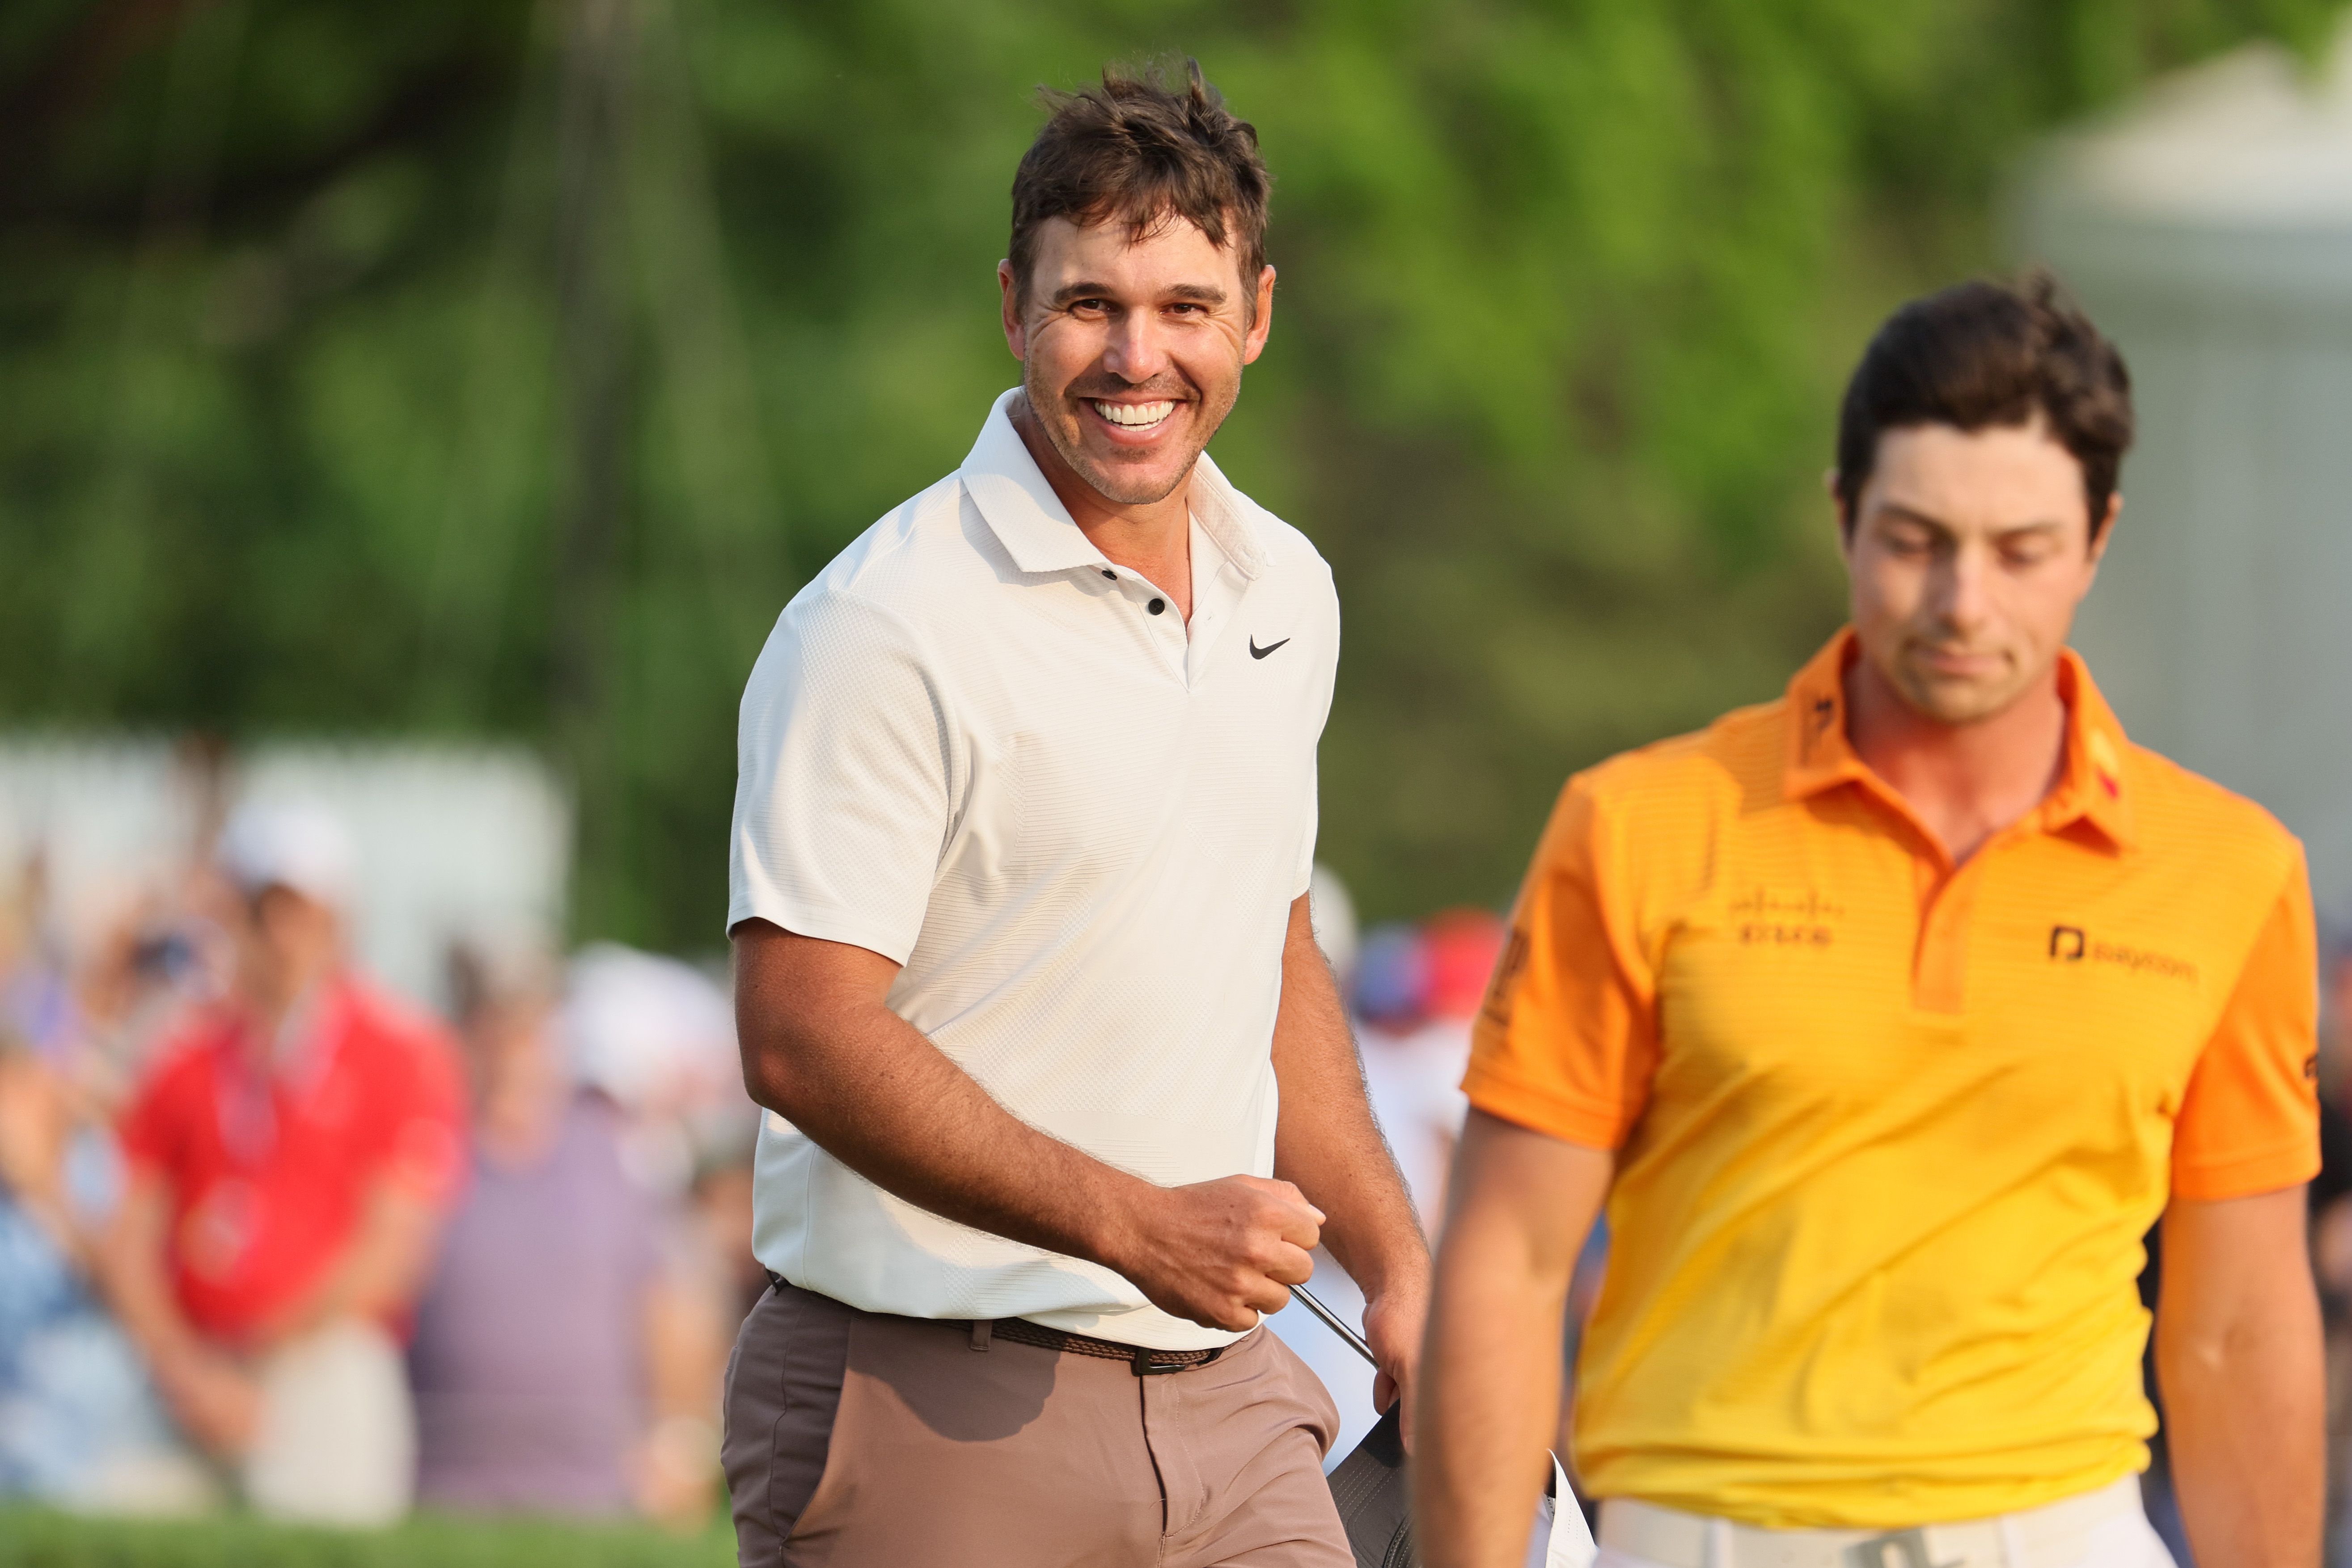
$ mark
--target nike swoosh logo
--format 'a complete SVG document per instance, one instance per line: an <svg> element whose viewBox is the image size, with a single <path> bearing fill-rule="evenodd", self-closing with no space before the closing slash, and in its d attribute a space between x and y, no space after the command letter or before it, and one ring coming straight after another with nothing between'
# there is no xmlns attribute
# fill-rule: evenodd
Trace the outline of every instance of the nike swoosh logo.
<svg viewBox="0 0 2352 1568"><path fill-rule="evenodd" d="M1262 648L1255 644L1254 635L1249 638L1249 651L1255 659L1263 659L1286 644L1291 638L1286 638Z"/></svg>

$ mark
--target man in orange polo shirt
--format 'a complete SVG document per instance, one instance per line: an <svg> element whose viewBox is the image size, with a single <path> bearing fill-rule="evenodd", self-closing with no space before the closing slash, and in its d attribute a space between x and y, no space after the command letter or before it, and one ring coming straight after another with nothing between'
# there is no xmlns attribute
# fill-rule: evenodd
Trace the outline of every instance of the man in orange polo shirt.
<svg viewBox="0 0 2352 1568"><path fill-rule="evenodd" d="M2154 1336L2177 1484L2200 1568L2317 1564L2323 1471L2320 1327L2305 1251L2303 1184L2316 1168L2314 926L2301 847L2262 809L2129 742L2064 637L2112 534L2131 405L2121 359L2049 286L1968 285L1906 306L1874 338L1845 396L1832 488L1851 583L1852 623L1771 702L1570 779L1536 855L1477 1033L1421 1399L1420 1528L1430 1568L1518 1564L1557 1399L1559 1313L1578 1249L1605 1200L1614 1252L1582 1352L1574 1447L1587 1491L1601 1499L1603 1568L2047 1568L2167 1563L2137 1497L2156 1418L2141 1386L2143 1235L2161 1219L2166 1266Z"/></svg>

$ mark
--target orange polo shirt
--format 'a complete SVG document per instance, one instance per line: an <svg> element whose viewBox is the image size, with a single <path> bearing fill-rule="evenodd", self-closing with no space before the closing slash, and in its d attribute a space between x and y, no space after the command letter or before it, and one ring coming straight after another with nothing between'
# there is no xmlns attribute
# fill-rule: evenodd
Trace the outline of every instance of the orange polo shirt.
<svg viewBox="0 0 2352 1568"><path fill-rule="evenodd" d="M2060 677L2070 716L2063 777L2044 803L1958 866L1847 744L1842 675L1855 650L1848 631L1800 672L1780 701L1734 712L1704 731L1615 758L1569 781L1535 858L1476 1037L1465 1089L1485 1112L1619 1156L1608 1208L1612 1253L1580 1362L1575 1454L1590 1490L1769 1527L1895 1528L1988 1516L2090 1490L2144 1467L2155 1417L2141 1387L2143 1236L2171 1198L2218 1200L2298 1184L2316 1171L2315 931L2301 846L2263 809L2127 742L2078 658L2067 652Z"/></svg>

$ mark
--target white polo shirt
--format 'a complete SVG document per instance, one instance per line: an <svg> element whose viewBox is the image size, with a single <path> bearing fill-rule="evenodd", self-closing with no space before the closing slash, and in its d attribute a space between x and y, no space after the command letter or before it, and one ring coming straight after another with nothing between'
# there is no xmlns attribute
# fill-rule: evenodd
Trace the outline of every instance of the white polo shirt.
<svg viewBox="0 0 2352 1568"><path fill-rule="evenodd" d="M1108 561L1072 521L1011 426L1003 395L961 468L877 522L791 601L756 664L741 708L729 926L756 916L794 932L866 947L902 964L887 1002L1018 1118L1111 1164L1163 1185L1272 1171L1277 1092L1269 1058L1289 905L1308 888L1316 828L1316 754L1335 672L1339 616L1329 570L1305 537L1239 494L1203 455L1192 477L1193 615L1190 627L1160 589ZM771 1114L756 1154L755 1253L792 1282L866 1310L945 1320L1014 1317L1157 1349L1208 1348L1237 1337L1164 1314L1112 1270L952 1223L881 1191Z"/></svg>

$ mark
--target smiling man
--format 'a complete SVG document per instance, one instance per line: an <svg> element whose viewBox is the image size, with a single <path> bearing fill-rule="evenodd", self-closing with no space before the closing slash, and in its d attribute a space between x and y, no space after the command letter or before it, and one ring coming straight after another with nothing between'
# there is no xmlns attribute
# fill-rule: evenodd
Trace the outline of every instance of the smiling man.
<svg viewBox="0 0 2352 1568"><path fill-rule="evenodd" d="M1613 1254L1582 1352L1574 1442L1608 1568L2149 1568L2168 1562L2137 1500L2155 1416L2142 1388L2141 1238L2160 1218L2166 1260L2154 1337L2176 1479L2200 1568L2314 1568L2322 1500L2321 1337L2304 1240L2304 1184L2316 1169L2314 923L2300 846L2261 809L2129 742L2065 637L2116 530L2117 474L2133 423L2121 359L2044 281L2021 291L1975 283L1906 306L1873 339L1846 394L1832 489L1851 586L1852 621L1774 701L1572 778L1538 850L1477 1033L1424 1381L1420 1498L1431 1568L1516 1565L1555 1411L1561 1304L1583 1237L1605 1200Z"/></svg>
<svg viewBox="0 0 2352 1568"><path fill-rule="evenodd" d="M1318 738L1332 691L1339 620L1329 572L1305 538L1241 496L1204 454L1270 330L1275 274L1262 251L1268 182L1252 132L1190 68L1182 82L1108 74L1099 89L1062 98L1015 176L1011 257L999 268L1005 340L1024 368L959 470L874 525L790 603L743 698L730 919L746 1086L770 1115L758 1149L755 1248L776 1281L743 1327L729 1377L724 1459L744 1564L1220 1564L1345 1568L1352 1560L1319 1466L1337 1416L1314 1376L1259 1323L1326 1246L1364 1287L1386 1401L1412 1379L1429 1271L1411 1203L1372 1121L1336 988L1308 925Z"/></svg>

